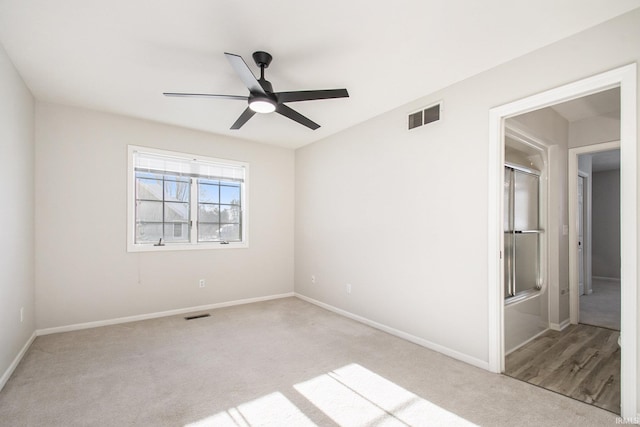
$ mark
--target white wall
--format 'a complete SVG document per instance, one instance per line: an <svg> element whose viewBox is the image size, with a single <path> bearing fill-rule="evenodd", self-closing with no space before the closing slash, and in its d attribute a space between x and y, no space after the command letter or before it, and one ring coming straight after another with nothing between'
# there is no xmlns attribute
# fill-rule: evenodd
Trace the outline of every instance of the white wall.
<svg viewBox="0 0 640 427"><path fill-rule="evenodd" d="M620 139L620 117L619 112L610 114L588 118L570 123L569 136L569 148L572 148L606 142L615 141Z"/></svg>
<svg viewBox="0 0 640 427"><path fill-rule="evenodd" d="M593 199L592 210L592 276L620 279L621 268L620 235L620 169L592 173L592 195Z"/></svg>
<svg viewBox="0 0 640 427"><path fill-rule="evenodd" d="M296 150L296 292L324 303L388 326L444 349L450 354L481 366L488 364L488 287L487 278L488 112L491 108L638 60L640 55L640 9L478 75L319 142ZM445 107L441 122L406 132L407 113L442 99ZM352 295L345 292L346 282L353 284ZM318 278L314 285L310 280L311 274ZM559 319L567 316L558 312Z"/></svg>
<svg viewBox="0 0 640 427"><path fill-rule="evenodd" d="M108 114L38 102L36 108L36 274L37 328L41 329L279 294L293 292L293 225L294 151ZM126 252L127 188L127 144L145 146L249 162L250 166L249 199L249 249L238 249L131 253ZM207 286L201 289L198 285L199 278L205 278Z"/></svg>
<svg viewBox="0 0 640 427"><path fill-rule="evenodd" d="M14 360L35 330L34 279L34 99L13 66L2 46L0 45L0 193L2 197L0 212L0 223L3 227L0 251L0 389L8 377L8 372ZM24 308L24 321L20 322L20 308Z"/></svg>

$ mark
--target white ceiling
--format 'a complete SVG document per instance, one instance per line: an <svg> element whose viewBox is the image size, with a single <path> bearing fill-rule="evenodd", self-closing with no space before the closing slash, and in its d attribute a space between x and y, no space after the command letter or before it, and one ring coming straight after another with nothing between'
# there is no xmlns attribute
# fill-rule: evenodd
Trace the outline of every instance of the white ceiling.
<svg viewBox="0 0 640 427"><path fill-rule="evenodd" d="M446 0L398 0L391 2L328 0L317 2L286 0L270 2L251 0L56 0L0 0L0 41L36 98L40 100L122 114L286 147L297 148L347 128L437 90L638 7L640 0ZM277 91L338 88L347 87L351 98L294 103L289 105L323 126L314 132L277 114L255 116L239 131L228 130L246 106L243 101L171 98L162 97L162 91L195 92L247 95L247 91L226 60L222 52L238 53L257 72L250 55L255 50L266 50L275 57L266 75Z"/></svg>
<svg viewBox="0 0 640 427"><path fill-rule="evenodd" d="M613 170L620 170L620 150L614 150L596 153L591 155L592 163L592 172L599 172Z"/></svg>
<svg viewBox="0 0 640 427"><path fill-rule="evenodd" d="M551 108L566 119L567 121L572 122L599 116L619 117L620 113L620 88L616 88L607 90L552 106Z"/></svg>

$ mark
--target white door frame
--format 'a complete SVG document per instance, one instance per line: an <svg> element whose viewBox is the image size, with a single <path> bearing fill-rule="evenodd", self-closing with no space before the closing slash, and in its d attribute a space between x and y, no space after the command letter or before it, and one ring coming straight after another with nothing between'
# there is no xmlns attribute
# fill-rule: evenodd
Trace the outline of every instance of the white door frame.
<svg viewBox="0 0 640 427"><path fill-rule="evenodd" d="M569 283L570 315L570 324L577 324L579 321L579 300L580 296L578 290L579 285L578 256L577 252L578 236L577 228L578 224L577 199L578 158L580 155L620 149L621 145L620 141L614 141L603 143L569 149L568 162L568 201L569 205L568 209L569 217ZM621 194L621 205L620 210L625 209ZM621 239L622 237L622 228L621 230Z"/></svg>
<svg viewBox="0 0 640 427"><path fill-rule="evenodd" d="M504 119L612 88L621 87L621 136L620 140L621 160L621 289L622 295L621 320L621 417L637 417L637 354L637 308L637 272L637 150L636 63L628 65L491 109L489 113L489 170L488 193L488 318L489 370L500 374L504 369L504 330L503 269L501 255L503 244L503 205Z"/></svg>

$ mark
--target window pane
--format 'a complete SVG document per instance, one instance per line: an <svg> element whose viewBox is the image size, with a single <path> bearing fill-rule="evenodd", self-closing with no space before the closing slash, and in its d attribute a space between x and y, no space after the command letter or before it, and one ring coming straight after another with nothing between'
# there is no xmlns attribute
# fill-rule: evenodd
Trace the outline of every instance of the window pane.
<svg viewBox="0 0 640 427"><path fill-rule="evenodd" d="M166 242L189 242L189 228L188 223L173 223L171 224L165 224L164 229L165 227L164 238Z"/></svg>
<svg viewBox="0 0 640 427"><path fill-rule="evenodd" d="M156 179L144 179L136 178L136 199L157 200L162 200L162 180Z"/></svg>
<svg viewBox="0 0 640 427"><path fill-rule="evenodd" d="M162 180L163 175L155 173L150 172L136 171L135 174L136 178L141 178L158 179Z"/></svg>
<svg viewBox="0 0 640 427"><path fill-rule="evenodd" d="M219 194L218 196L219 186L217 185L209 184L207 183L199 182L198 189L198 193L199 202L204 203L219 203Z"/></svg>
<svg viewBox="0 0 640 427"><path fill-rule="evenodd" d="M220 234L222 239L228 241L240 241L240 229L239 224L225 224L220 227Z"/></svg>
<svg viewBox="0 0 640 427"><path fill-rule="evenodd" d="M160 200L159 202L153 201L136 201L136 221L141 222L162 222L162 206L163 204Z"/></svg>
<svg viewBox="0 0 640 427"><path fill-rule="evenodd" d="M136 223L136 235L135 239L136 243L145 243L152 242L157 243L162 236L162 224L150 223Z"/></svg>
<svg viewBox="0 0 640 427"><path fill-rule="evenodd" d="M220 203L227 204L231 204L240 205L240 189L239 185L230 186L226 185L220 185Z"/></svg>
<svg viewBox="0 0 640 427"><path fill-rule="evenodd" d="M240 210L241 212L240 206L236 205L220 205L220 209L221 211L220 215L221 219L220 222L225 223L240 223Z"/></svg>
<svg viewBox="0 0 640 427"><path fill-rule="evenodd" d="M173 221L184 222L189 221L189 203L184 203L166 202L165 205L165 221L168 222L175 222Z"/></svg>
<svg viewBox="0 0 640 427"><path fill-rule="evenodd" d="M199 204L198 221L200 222L219 222L219 209L218 205Z"/></svg>
<svg viewBox="0 0 640 427"><path fill-rule="evenodd" d="M165 199L166 201L170 201L189 202L190 184L188 181L175 180L169 179L165 181L164 187Z"/></svg>
<svg viewBox="0 0 640 427"><path fill-rule="evenodd" d="M219 234L219 226L216 224L200 224L198 228L198 241L220 241Z"/></svg>

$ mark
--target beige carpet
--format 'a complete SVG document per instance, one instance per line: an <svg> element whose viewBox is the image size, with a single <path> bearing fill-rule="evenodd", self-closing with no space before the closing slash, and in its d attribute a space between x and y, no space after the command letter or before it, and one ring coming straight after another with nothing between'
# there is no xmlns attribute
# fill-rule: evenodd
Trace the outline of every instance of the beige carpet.
<svg viewBox="0 0 640 427"><path fill-rule="evenodd" d="M60 334L38 337L0 394L0 425L5 426L242 426L252 425L303 426L453 425L514 426L598 426L615 424L615 416L610 413L508 377L489 373L332 313L295 298L289 298L210 311L211 317L188 321L178 316Z"/></svg>
<svg viewBox="0 0 640 427"><path fill-rule="evenodd" d="M592 293L588 295L580 295L580 323L595 326L603 327L620 331L621 319L621 285L620 281L592 278Z"/></svg>

